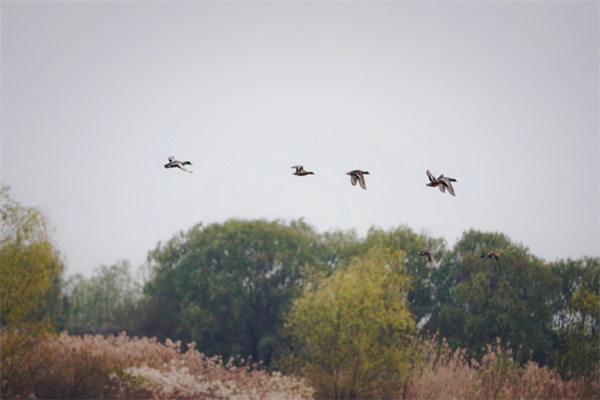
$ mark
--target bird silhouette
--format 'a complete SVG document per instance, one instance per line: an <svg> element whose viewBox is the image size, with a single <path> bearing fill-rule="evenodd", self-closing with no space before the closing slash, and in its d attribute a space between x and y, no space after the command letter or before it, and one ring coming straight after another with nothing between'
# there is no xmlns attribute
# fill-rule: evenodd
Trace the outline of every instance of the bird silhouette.
<svg viewBox="0 0 600 400"><path fill-rule="evenodd" d="M176 160L173 156L169 156L171 157L168 157L169 162L163 166L166 168L179 168L184 171L190 173L194 171L190 171L185 168L184 165L191 165L193 164L189 161L182 161Z"/></svg>
<svg viewBox="0 0 600 400"><path fill-rule="evenodd" d="M428 261L431 262L432 262L432 257L430 252L428 251L419 251L418 255L422 256L426 256Z"/></svg>
<svg viewBox="0 0 600 400"><path fill-rule="evenodd" d="M311 171L306 171L302 165L298 165L290 167L296 169L294 173L293 171L293 175L302 176L310 175L315 173Z"/></svg>
<svg viewBox="0 0 600 400"><path fill-rule="evenodd" d="M502 265L500 259L500 254L497 252L492 252L490 253L481 255L482 258L486 258L484 257L490 258L496 260L501 268L502 268Z"/></svg>
<svg viewBox="0 0 600 400"><path fill-rule="evenodd" d="M367 171L357 170L353 170L346 173L348 175L350 175L352 185L355 186L357 182L358 182L363 189L366 190L366 185L364 177L365 174L369 174L369 172Z"/></svg>
<svg viewBox="0 0 600 400"><path fill-rule="evenodd" d="M455 196L455 192L451 182L457 182L456 179L444 176L444 174L440 175L437 179L428 169L426 173L430 181L426 186L433 187L438 187L444 194L446 189L448 189L448 191L451 195Z"/></svg>

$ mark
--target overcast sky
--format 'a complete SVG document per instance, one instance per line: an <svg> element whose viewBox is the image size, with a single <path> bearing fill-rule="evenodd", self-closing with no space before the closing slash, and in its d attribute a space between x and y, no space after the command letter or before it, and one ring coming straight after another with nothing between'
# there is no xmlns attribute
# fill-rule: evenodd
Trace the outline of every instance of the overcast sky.
<svg viewBox="0 0 600 400"><path fill-rule="evenodd" d="M2 2L2 182L12 187L11 195L24 205L40 207L53 220L56 242L65 259L68 274L81 273L90 276L95 267L125 259L137 267L156 244L197 223L223 222L230 218L280 220L303 218L319 231L355 229L362 236L371 225L385 229L406 224L416 232L444 238L451 247L466 229L502 232L546 260L599 254L598 43L599 7L596 2L567 3L435 2L336 3L59 2ZM456 178L456 198L427 186L426 170ZM170 155L193 162L193 174L162 168ZM367 190L351 186L347 170L368 169ZM300 163L317 174L297 178L290 167Z"/></svg>

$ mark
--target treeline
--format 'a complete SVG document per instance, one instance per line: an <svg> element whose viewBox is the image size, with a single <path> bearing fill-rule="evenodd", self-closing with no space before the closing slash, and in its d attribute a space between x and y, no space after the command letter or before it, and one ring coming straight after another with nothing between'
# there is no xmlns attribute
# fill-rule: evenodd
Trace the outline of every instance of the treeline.
<svg viewBox="0 0 600 400"><path fill-rule="evenodd" d="M191 343L206 355L260 360L272 370L307 373L318 394L331 397L397 396L408 373L419 361L419 337L434 338L454 349L466 349L465 358L483 360L497 339L519 366L532 362L554 369L564 378L597 381L600 355L600 259L587 257L549 262L533 255L525 245L513 242L503 233L466 231L451 249L443 239L416 233L404 225L388 230L372 227L364 238L351 231L318 232L302 220L290 221L234 220L208 225L199 224L156 246L148 255L143 284L132 277L133 271L127 261L99 267L91 278L76 276L64 279L60 260L42 215L35 209L25 209L10 199L7 188L2 189L3 202L1 322L4 329L42 322L58 332L65 330L74 335L118 333ZM502 264L480 255L499 251ZM424 249L432 253L432 262L417 254Z"/></svg>

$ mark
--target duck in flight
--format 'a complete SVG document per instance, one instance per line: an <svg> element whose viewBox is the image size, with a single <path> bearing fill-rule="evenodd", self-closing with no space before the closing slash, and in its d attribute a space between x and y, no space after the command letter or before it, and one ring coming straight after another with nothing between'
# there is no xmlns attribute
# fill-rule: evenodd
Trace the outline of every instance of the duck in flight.
<svg viewBox="0 0 600 400"><path fill-rule="evenodd" d="M486 257L488 258L495 259L498 263L501 269L502 267L502 265L500 261L500 256L498 252L492 252L490 253L481 255L482 258Z"/></svg>
<svg viewBox="0 0 600 400"><path fill-rule="evenodd" d="M193 164L189 161L182 161L176 160L173 156L169 156L171 157L168 157L169 162L163 166L166 168L179 168L184 171L190 173L194 172L188 170L183 166L187 165L191 165Z"/></svg>
<svg viewBox="0 0 600 400"><path fill-rule="evenodd" d="M418 255L422 256L426 256L428 261L431 262L432 262L432 257L430 252L428 251L419 251Z"/></svg>
<svg viewBox="0 0 600 400"><path fill-rule="evenodd" d="M426 173L430 181L426 186L434 187L438 187L444 194L446 189L448 189L448 191L451 195L455 196L455 192L451 182L457 182L457 180L453 178L447 177L443 174L436 178L434 176L428 169Z"/></svg>
<svg viewBox="0 0 600 400"><path fill-rule="evenodd" d="M293 171L293 175L302 176L311 175L309 174L314 174L314 172L304 170L303 166L302 165L298 165L290 167L296 169L294 173Z"/></svg>
<svg viewBox="0 0 600 400"><path fill-rule="evenodd" d="M366 185L364 177L364 175L369 174L369 172L367 171L357 170L353 170L346 173L348 175L350 175L352 185L355 186L357 182L358 182L363 189L366 190Z"/></svg>

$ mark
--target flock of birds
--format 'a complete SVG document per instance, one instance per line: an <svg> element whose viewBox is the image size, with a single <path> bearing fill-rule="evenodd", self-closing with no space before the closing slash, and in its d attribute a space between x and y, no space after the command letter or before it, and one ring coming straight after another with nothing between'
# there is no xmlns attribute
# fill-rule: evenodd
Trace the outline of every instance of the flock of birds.
<svg viewBox="0 0 600 400"><path fill-rule="evenodd" d="M451 182L457 182L455 178L448 177L443 174L436 178L428 169L426 173L429 179L429 183L425 186L434 187L438 187L443 194L447 190L452 196L456 195ZM350 176L352 186L355 186L358 182L362 189L366 190L365 176L370 172L356 169L345 173ZM186 172L193 173L184 167L187 165L192 165L191 161L181 161L177 160L172 156L168 157L169 162L163 167L168 168L178 168ZM314 172L310 171L306 171L302 165L296 165L291 167L294 169L293 175L300 176L314 175ZM496 260L501 268L502 267L498 251L481 255L482 258L486 257ZM429 262L432 262L432 256L430 251L420 251L418 255L426 257Z"/></svg>

